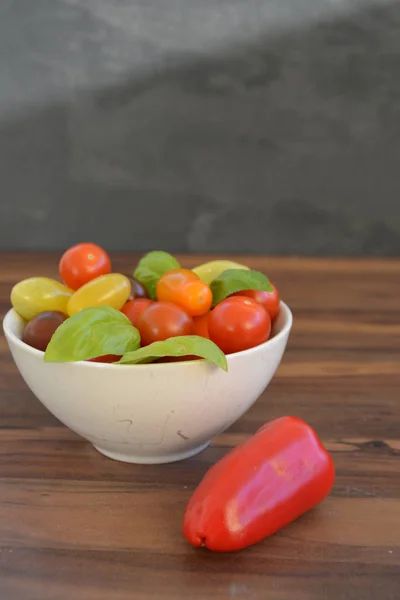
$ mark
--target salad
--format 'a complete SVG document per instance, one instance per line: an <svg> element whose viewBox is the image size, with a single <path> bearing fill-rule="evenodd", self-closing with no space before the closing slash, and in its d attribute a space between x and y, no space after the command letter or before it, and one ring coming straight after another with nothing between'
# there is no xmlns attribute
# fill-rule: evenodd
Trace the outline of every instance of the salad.
<svg viewBox="0 0 400 600"><path fill-rule="evenodd" d="M48 362L91 361L124 364L206 359L227 371L226 355L242 351L262 344L270 338L272 324L279 314L280 301L278 292L264 274L232 261L216 260L198 266L191 270L182 267L174 256L164 251L152 251L142 257L130 276L113 272L110 257L104 249L92 243L81 243L70 248L63 254L59 263L60 281L45 277L32 277L16 284L11 291L11 304L24 321L23 342L45 353L43 359Z"/></svg>

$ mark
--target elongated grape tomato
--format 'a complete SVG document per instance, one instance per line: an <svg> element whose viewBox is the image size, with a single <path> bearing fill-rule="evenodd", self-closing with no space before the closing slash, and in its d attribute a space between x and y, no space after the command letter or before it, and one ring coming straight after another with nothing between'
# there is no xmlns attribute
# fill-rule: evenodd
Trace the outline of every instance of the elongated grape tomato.
<svg viewBox="0 0 400 600"><path fill-rule="evenodd" d="M16 284L11 291L11 302L13 307L22 318L29 321L41 313L49 311L57 311L67 315L67 306L73 292L63 284L53 279L45 277L33 277L22 281Z"/></svg>
<svg viewBox="0 0 400 600"><path fill-rule="evenodd" d="M228 260L214 260L198 266L192 269L193 272L198 275L201 280L208 285L215 279L225 271L233 269L241 269L250 270L247 266Z"/></svg>
<svg viewBox="0 0 400 600"><path fill-rule="evenodd" d="M69 300L67 309L70 316L85 308L104 305L120 310L126 302L131 292L131 285L128 278L122 274L112 273L113 274L104 275L90 281L75 292Z"/></svg>

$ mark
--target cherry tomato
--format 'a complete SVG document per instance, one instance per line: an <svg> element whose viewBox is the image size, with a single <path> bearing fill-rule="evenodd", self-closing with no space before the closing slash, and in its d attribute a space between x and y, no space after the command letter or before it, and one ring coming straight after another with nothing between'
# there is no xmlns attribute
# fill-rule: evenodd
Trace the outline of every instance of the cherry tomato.
<svg viewBox="0 0 400 600"><path fill-rule="evenodd" d="M209 262L202 264L192 269L193 272L199 276L202 281L208 285L226 270L235 269L249 270L249 267L239 263L228 260L214 260Z"/></svg>
<svg viewBox="0 0 400 600"><path fill-rule="evenodd" d="M122 308L126 302L131 291L131 285L128 278L121 274L113 273L112 274L104 275L90 281L74 293L71 297L68 303L67 310L70 316L85 308L103 305L110 306L118 310Z"/></svg>
<svg viewBox="0 0 400 600"><path fill-rule="evenodd" d="M87 362L105 363L109 364L112 363L116 362L120 360L121 356L110 354L111 355L106 355L93 358Z"/></svg>
<svg viewBox="0 0 400 600"><path fill-rule="evenodd" d="M131 293L129 297L129 300L137 299L142 298L148 298L149 296L147 291L145 287L137 280L133 278L129 277L128 278L131 284Z"/></svg>
<svg viewBox="0 0 400 600"><path fill-rule="evenodd" d="M144 346L152 343L152 342L165 340L171 337L189 335L193 333L193 320L186 312L177 305L167 302L155 302L144 310L141 314L137 322L137 327L141 335L141 345Z"/></svg>
<svg viewBox="0 0 400 600"><path fill-rule="evenodd" d="M206 314L200 317L195 317L193 320L194 326L193 331L193 335L196 335L209 339L208 321L210 313L206 313Z"/></svg>
<svg viewBox="0 0 400 600"><path fill-rule="evenodd" d="M200 357L193 355L186 355L188 356L174 357L165 357L158 359L153 362L160 363L165 363L180 362L184 362L196 360L200 360Z"/></svg>
<svg viewBox="0 0 400 600"><path fill-rule="evenodd" d="M111 272L111 262L107 253L100 247L95 244L89 243L80 243L69 248L63 255L59 264L59 270L62 280L71 288L76 290L93 279Z"/></svg>
<svg viewBox="0 0 400 600"><path fill-rule="evenodd" d="M278 291L275 286L271 284L273 288L273 292L254 290L248 290L236 293L231 296L245 296L253 299L264 307L267 311L271 319L271 322L275 320L279 313L280 307L280 299Z"/></svg>
<svg viewBox="0 0 400 600"><path fill-rule="evenodd" d="M30 346L44 352L53 335L56 330L65 320L66 316L60 312L54 311L47 311L49 312L44 312L38 315L28 322L24 330L22 340Z"/></svg>
<svg viewBox="0 0 400 600"><path fill-rule="evenodd" d="M255 301L247 297L239 296L231 296L220 303L211 311L208 322L210 339L226 354L242 351L258 345L268 340L271 329L271 321L269 315L262 306Z"/></svg>
<svg viewBox="0 0 400 600"><path fill-rule="evenodd" d="M158 300L166 302L171 302L183 308L188 315L193 316L201 316L209 311L212 303L212 294L210 288L204 283L200 279L196 274L187 269L174 269L164 274L157 283L156 292Z"/></svg>
<svg viewBox="0 0 400 600"><path fill-rule="evenodd" d="M129 319L131 321L132 325L136 327L140 314L149 306L155 302L147 298L139 298L137 299L129 300L124 306L121 310L122 313L126 315Z"/></svg>
<svg viewBox="0 0 400 600"><path fill-rule="evenodd" d="M71 297L73 292L60 282L46 277L35 277L21 281L14 286L11 292L11 303L14 308L21 317L29 321L41 313L49 311L58 311L67 314L67 305Z"/></svg>

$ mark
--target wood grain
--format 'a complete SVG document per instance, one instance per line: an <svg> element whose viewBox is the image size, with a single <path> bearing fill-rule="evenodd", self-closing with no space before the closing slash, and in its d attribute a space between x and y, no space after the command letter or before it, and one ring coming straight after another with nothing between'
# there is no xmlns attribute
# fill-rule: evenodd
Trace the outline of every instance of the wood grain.
<svg viewBox="0 0 400 600"><path fill-rule="evenodd" d="M284 360L272 384L250 411L199 456L184 462L161 466L126 465L108 460L56 420L29 392L12 362L4 338L0 340L0 600L77 600L180 599L321 600L399 600L400 588L400 260L336 260L237 257L268 274L294 312L295 325ZM296 414L314 426L331 452L337 469L337 480L331 495L322 505L276 535L252 548L234 555L216 555L188 547L180 532L185 503L207 469L233 446L250 436L263 422L285 414ZM2 254L0 274L0 309L2 316L8 308L8 296L13 283L32 274L56 276L57 257L50 254ZM114 256L115 270L131 272L135 256ZM188 267L209 257L184 257L182 261Z"/></svg>

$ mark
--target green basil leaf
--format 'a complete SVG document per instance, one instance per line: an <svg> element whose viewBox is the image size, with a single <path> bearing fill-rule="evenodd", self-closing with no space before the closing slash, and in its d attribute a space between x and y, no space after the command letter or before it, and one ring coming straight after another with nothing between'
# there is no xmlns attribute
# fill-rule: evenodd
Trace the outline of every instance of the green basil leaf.
<svg viewBox="0 0 400 600"><path fill-rule="evenodd" d="M44 362L71 362L85 360L110 354L123 355L127 352L135 350L140 346L140 335L138 331L124 314L108 306L98 306L84 309L70 317L60 325L53 335L44 355Z"/></svg>
<svg viewBox="0 0 400 600"><path fill-rule="evenodd" d="M168 357L184 357L190 355L197 356L206 359L226 371L228 370L227 362L225 354L211 341L205 338L198 336L192 336L179 336L168 339L164 341L158 341L134 351L127 352L120 360L118 364L130 364L149 363L159 358Z"/></svg>
<svg viewBox="0 0 400 600"><path fill-rule="evenodd" d="M140 282L147 290L151 299L156 299L156 286L158 281L163 274L171 270L180 268L180 264L173 256L166 252L162 251L152 251L147 254L139 261L138 265L133 274L134 278Z"/></svg>
<svg viewBox="0 0 400 600"><path fill-rule="evenodd" d="M229 269L220 274L217 278L213 280L210 286L213 296L213 306L214 306L232 294L238 292L246 290L259 290L272 292L273 289L267 277L262 273L254 270L238 269Z"/></svg>

